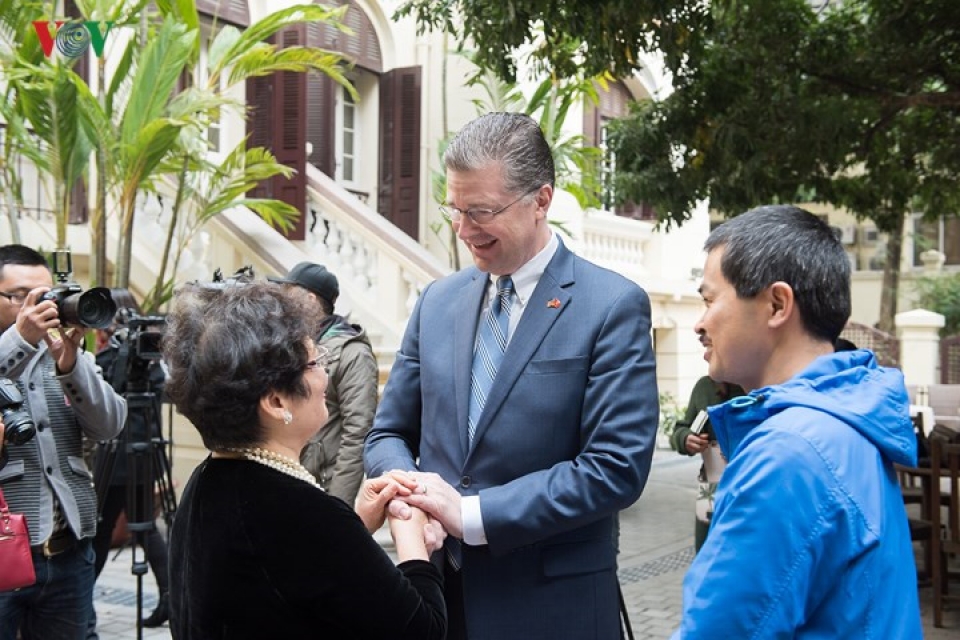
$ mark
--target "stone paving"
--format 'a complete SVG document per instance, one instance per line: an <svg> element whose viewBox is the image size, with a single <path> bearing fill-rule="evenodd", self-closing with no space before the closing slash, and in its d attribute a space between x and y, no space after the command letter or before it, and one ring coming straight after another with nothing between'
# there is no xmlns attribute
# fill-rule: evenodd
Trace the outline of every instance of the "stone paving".
<svg viewBox="0 0 960 640"><path fill-rule="evenodd" d="M693 509L696 489L695 476L699 466L698 460L680 456L670 451L658 451L644 496L621 516L620 580L636 640L664 640L678 626L681 609L681 586L684 573L693 557ZM95 596L99 622L99 633L102 640L125 640L138 637L136 627L137 577L131 573L130 550L122 550L115 559L112 554L97 585ZM956 640L960 635L960 611L956 608L945 612L943 629L935 629L932 624L931 589L927 587L920 590L924 635L929 640ZM142 578L144 615L149 615L156 603L156 586L151 574ZM158 629L143 629L141 638L169 640L169 629L165 627ZM378 532L377 537L389 552L393 550L388 533Z"/></svg>

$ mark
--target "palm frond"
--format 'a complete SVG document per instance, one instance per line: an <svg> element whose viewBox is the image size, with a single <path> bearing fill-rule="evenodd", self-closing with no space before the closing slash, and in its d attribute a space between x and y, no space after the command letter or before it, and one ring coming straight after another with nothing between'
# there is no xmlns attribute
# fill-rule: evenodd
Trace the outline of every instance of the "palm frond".
<svg viewBox="0 0 960 640"><path fill-rule="evenodd" d="M231 69L228 81L231 86L250 77L265 76L278 71L286 71L299 72L316 71L327 75L336 82L347 88L355 100L360 98L342 71L340 65L343 61L343 56L337 53L317 48L293 47L278 50L274 45L261 43L236 59Z"/></svg>
<svg viewBox="0 0 960 640"><path fill-rule="evenodd" d="M114 113L114 107L117 101L117 98L125 88L125 96L129 97L129 88L132 82L132 78L130 73L131 69L134 65L134 58L135 54L139 49L139 45L135 38L130 38L127 43L120 57L104 96L105 106L106 113Z"/></svg>
<svg viewBox="0 0 960 640"><path fill-rule="evenodd" d="M241 103L234 98L216 93L205 87L190 87L175 96L168 106L167 113L169 117L178 119L202 121L205 125L211 117L217 117L220 109L229 106L241 107Z"/></svg>
<svg viewBox="0 0 960 640"><path fill-rule="evenodd" d="M144 179L151 174L161 161L173 148L180 130L184 123L166 118L157 118L146 124L138 133L137 137L130 143L123 143L121 147L122 163L124 174L124 189L128 191L135 190Z"/></svg>
<svg viewBox="0 0 960 640"><path fill-rule="evenodd" d="M321 22L349 33L350 31L343 23L343 18L349 8L348 4L335 8L330 8L319 5L296 5L270 14L262 18L241 33L239 38L234 41L231 47L227 48L220 59L220 66L213 70L218 74L234 60L240 57L281 30L300 23Z"/></svg>
<svg viewBox="0 0 960 640"><path fill-rule="evenodd" d="M156 36L149 41L133 80L133 90L126 108L121 129L121 138L125 146L131 145L140 135L143 129L163 114L179 76L186 64L194 44L194 33L187 30L185 25L177 24L169 17L163 24Z"/></svg>
<svg viewBox="0 0 960 640"><path fill-rule="evenodd" d="M270 225L284 231L291 230L301 215L300 211L295 207L279 200L245 198L234 202L234 205L242 205L249 208Z"/></svg>

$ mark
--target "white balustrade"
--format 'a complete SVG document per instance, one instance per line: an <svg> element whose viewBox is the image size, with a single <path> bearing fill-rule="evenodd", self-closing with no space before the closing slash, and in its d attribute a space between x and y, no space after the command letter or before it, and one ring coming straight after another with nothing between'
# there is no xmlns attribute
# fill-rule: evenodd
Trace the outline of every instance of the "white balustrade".
<svg viewBox="0 0 960 640"><path fill-rule="evenodd" d="M648 222L619 217L607 212L590 210L582 214L582 219L573 221L570 227L575 237L574 244L575 250L583 257L602 266L618 272L638 282L648 273L644 264L645 246L651 239L653 234L653 225Z"/></svg>
<svg viewBox="0 0 960 640"><path fill-rule="evenodd" d="M380 335L383 346L392 347L397 346L410 313L422 289L431 281L450 272L433 255L327 176L308 166L308 208L317 212L318 224L305 245L310 260L325 263L341 282L341 298L354 319L366 327L371 333Z"/></svg>

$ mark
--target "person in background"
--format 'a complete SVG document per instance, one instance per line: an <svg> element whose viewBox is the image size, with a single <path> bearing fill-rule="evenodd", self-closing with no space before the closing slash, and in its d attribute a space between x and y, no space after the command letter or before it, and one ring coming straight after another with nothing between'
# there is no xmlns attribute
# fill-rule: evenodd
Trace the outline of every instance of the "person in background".
<svg viewBox="0 0 960 640"><path fill-rule="evenodd" d="M37 582L32 586L0 593L0 638L13 639L19 634L24 640L85 637L89 613L93 608L94 566L93 537L96 531L97 503L91 473L83 459L83 435L95 440L111 439L122 430L126 417L126 403L101 376L92 354L81 351L85 331L81 327L63 327L56 302L42 298L53 286L52 273L43 255L24 245L0 246L0 377L16 381L36 430L33 437L21 443L0 440L0 482L11 511L25 514L31 541Z"/></svg>
<svg viewBox="0 0 960 640"><path fill-rule="evenodd" d="M673 448L683 455L702 455L704 459L698 478L699 483L695 514L695 548L698 552L706 538L713 512L714 500L717 484L725 466L725 462L716 448L716 441L706 413L707 407L722 403L733 397L744 395L744 390L738 386L712 380L709 376L703 376L696 383L691 393L683 418L677 422L672 438ZM699 430L695 433L691 430L695 426Z"/></svg>
<svg viewBox="0 0 960 640"><path fill-rule="evenodd" d="M97 533L94 539L95 573L98 580L109 556L114 530L121 515L126 513L126 522L148 522L155 518L154 513L137 513L136 508L142 509L145 505L128 505L131 488L137 497L145 495L142 472L133 478L127 473L131 459L126 446L133 443L151 443L154 438L162 438L159 410L151 417L156 420L149 425L150 411L140 411L135 403L129 407L127 421L124 430L118 437L111 452L108 442L95 449L95 469L109 469L110 476L94 479L107 485L98 488L98 494L103 495ZM137 357L135 344L130 343L131 335L116 322L111 328L101 331L98 336L100 347L95 358L106 379L122 396L132 386L132 391L156 394L158 410L165 378L162 361ZM155 628L161 626L169 619L169 583L167 559L167 542L162 533L155 527L143 532L143 541L146 558L157 585L158 599L156 607L141 623L144 628ZM127 289L113 289L111 294L119 309L117 319L132 313L135 317L140 315L139 305ZM94 640L100 636L96 630L96 611L93 612L86 640ZM154 466L157 451L150 448L144 462ZM148 476L152 478L161 469L154 469Z"/></svg>
<svg viewBox="0 0 960 640"><path fill-rule="evenodd" d="M426 286L408 323L365 448L365 463L369 478L394 469L428 472L417 476L427 491L403 497L438 520L449 534L445 551L434 559L444 565L451 639L492 640L608 640L620 636L615 524L617 513L633 504L642 493L651 465L659 414L649 297L636 283L574 255L551 229L546 217L553 199L555 175L552 153L537 122L524 114L490 113L467 124L446 148L447 210L457 234L471 252L475 265Z"/></svg>
<svg viewBox="0 0 960 640"><path fill-rule="evenodd" d="M378 368L370 341L362 327L333 312L340 292L337 277L322 265L301 261L283 278L267 278L272 282L286 283L295 295L299 295L309 314L320 320L317 342L329 351L328 382L326 400L329 417L325 426L311 439L300 455L301 463L316 477L322 488L353 506L363 477L363 442L372 425L377 404L378 386Z"/></svg>
<svg viewBox="0 0 960 640"><path fill-rule="evenodd" d="M798 207L777 205L749 210L714 229L704 245L707 254L700 292L707 307L694 328L703 344L710 377L740 385L750 393L707 409L713 429L728 464L719 485L710 533L684 578L682 621L673 638L847 638L892 640L922 638L914 562L907 517L894 465L915 466L916 448L902 372L880 367L870 350L835 351L834 346L850 315L850 264L843 247L825 221Z"/></svg>
<svg viewBox="0 0 960 640"><path fill-rule="evenodd" d="M327 351L315 343L316 322L284 288L267 282L223 285L189 285L176 292L163 341L163 355L170 371L166 389L170 401L197 429L211 455L197 467L184 490L170 534L170 629L175 640L279 638L293 640L321 637L388 640L441 640L447 631L441 572L428 561L429 553L442 544L442 533L417 509L409 520L390 519L399 565L395 565L370 533L383 525L386 504L396 495L424 490L411 478L398 472L371 480L362 487L355 509L326 493L299 461L299 452L326 421Z"/></svg>

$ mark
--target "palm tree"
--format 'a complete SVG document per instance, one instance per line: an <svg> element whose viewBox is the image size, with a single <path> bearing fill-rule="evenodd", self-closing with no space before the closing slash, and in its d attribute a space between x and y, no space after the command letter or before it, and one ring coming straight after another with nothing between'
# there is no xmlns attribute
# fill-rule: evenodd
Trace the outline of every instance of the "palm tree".
<svg viewBox="0 0 960 640"><path fill-rule="evenodd" d="M41 7L35 3L19 3L14 0L0 0L0 66L3 70L4 104L0 112L7 124L3 156L0 162L0 184L3 188L14 239L20 239L14 216L23 205L21 180L16 168L17 160L21 155L32 161L40 171L49 175L53 192L52 200L57 211L56 240L59 247L66 245L66 226L73 187L82 176L88 164L92 142L78 102L78 76L71 70L72 60L44 58L36 33L32 28L31 19Z"/></svg>
<svg viewBox="0 0 960 640"><path fill-rule="evenodd" d="M195 4L190 0L173 4L157 3L164 21L154 33L152 24L147 26L148 36L144 47L130 39L103 101L109 108L93 120L99 123L98 137L116 150L110 156L113 166L103 170L108 177L114 175L113 190L119 205L120 229L116 286L128 287L134 220L139 193L158 189L157 179L171 175L178 186L165 249L175 249L174 265L187 238L181 233L178 245L173 246L183 208L200 224L223 210L222 196L227 193L239 195L234 186L251 182L243 175L246 170L260 179L289 171L266 152L252 149L250 154L230 153L219 167L206 161L206 145L198 145L208 125L224 110L244 108L228 95L231 88L250 77L281 71L324 73L349 87L339 67L341 56L318 48L298 47L280 49L265 41L283 29L302 22L322 21L338 25L347 7L332 10L316 5L295 6L270 14L243 31L227 25L209 42L205 85L190 82L188 87L177 92L178 81L185 73L195 78L202 38ZM286 226L299 212L278 201L261 199L244 201L271 224ZM168 260L165 255L148 307L156 307L162 298ZM204 183L225 185L227 189L218 195L189 186Z"/></svg>
<svg viewBox="0 0 960 640"><path fill-rule="evenodd" d="M332 9L316 5L293 6L265 17L243 31L227 25L209 43L205 84L189 83L185 89L177 86L183 76L196 77L202 36L194 0L158 0L156 14L148 14L147 0L78 0L77 7L86 20L114 22L113 37L122 47L110 77L101 58L94 91L65 63L44 57L28 24L56 8L29 1L0 0L0 85L6 98L0 112L7 124L0 167L0 180L10 213L15 211L19 179L11 159L19 154L32 160L56 187L58 245L64 245L71 187L85 171L91 155L95 158L96 202L91 218L94 282L106 283L106 221L110 206L115 206L119 225L115 286L129 286L131 250L138 195L159 190L164 179L171 179L177 190L165 248L173 257L165 255L148 308L156 308L167 285L166 268L171 261L175 269L188 233L233 204L246 204L274 226L289 225L299 212L279 201L241 197L256 181L292 171L263 149L237 147L219 163L209 161L203 133L222 110L245 108L229 96L229 89L248 78L280 71L325 73L353 92L342 72L340 55L319 48L299 47L280 49L266 41L280 31L298 23L322 21L339 27L348 6Z"/></svg>
<svg viewBox="0 0 960 640"><path fill-rule="evenodd" d="M174 275L185 244L200 226L229 207L242 204L256 211L264 220L277 227L288 228L301 212L279 200L242 197L258 182L279 174L289 178L293 170L278 163L272 154L259 147L245 150L245 142L240 144L217 165L205 161L206 149L195 143L202 138L203 129L223 110L243 110L244 106L226 97L234 86L252 77L267 75L279 71L307 72L312 71L324 73L345 87L357 98L356 93L341 71L342 56L319 48L303 47L278 48L267 40L282 30L301 22L322 21L339 26L348 6L332 10L316 5L305 5L285 9L269 15L242 31L228 25L220 29L208 44L207 68L198 76L207 78L204 84L195 83L175 100L183 99L182 107L189 113L199 105L204 105L203 118L186 129L175 152L171 154L162 172L176 177L177 190L172 211L163 260L153 289L148 296L147 307L159 307L170 290L171 281L166 275L171 249Z"/></svg>

